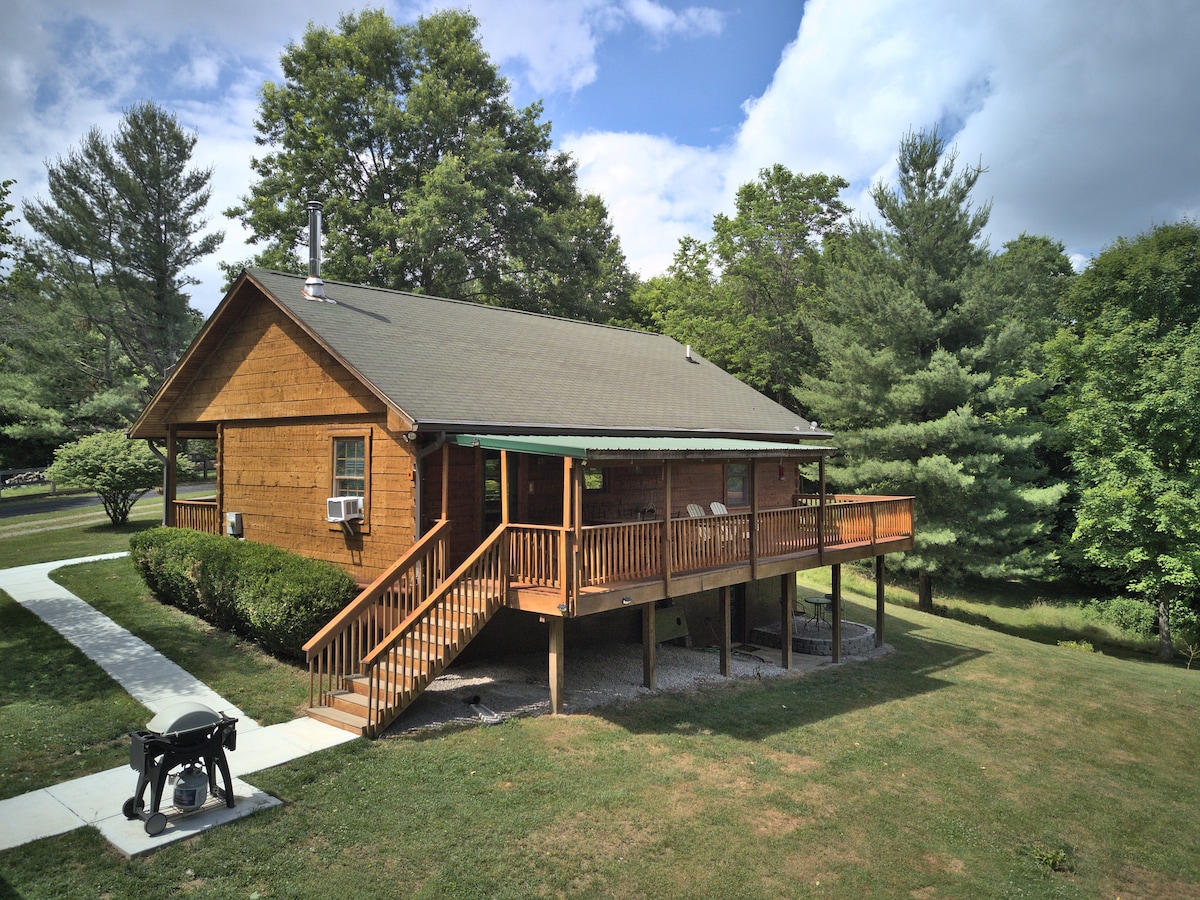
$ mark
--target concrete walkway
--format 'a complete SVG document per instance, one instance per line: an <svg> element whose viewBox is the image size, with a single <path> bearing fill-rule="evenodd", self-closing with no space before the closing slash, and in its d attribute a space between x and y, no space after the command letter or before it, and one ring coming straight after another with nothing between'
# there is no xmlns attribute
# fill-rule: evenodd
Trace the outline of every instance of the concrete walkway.
<svg viewBox="0 0 1200 900"><path fill-rule="evenodd" d="M154 713L183 700L194 701L237 718L237 749L227 755L234 782L235 806L231 809L212 796L202 809L184 816L169 806L169 791L164 797L162 812L168 813L168 825L161 834L148 837L140 820L127 820L120 810L136 789L137 773L128 765L0 801L0 850L91 824L122 853L132 857L280 802L241 780L241 776L352 740L354 735L306 718L264 728L194 677L48 577L52 570L71 564L116 558L126 554L112 554L0 570L0 588L43 620L104 669L135 698Z"/></svg>

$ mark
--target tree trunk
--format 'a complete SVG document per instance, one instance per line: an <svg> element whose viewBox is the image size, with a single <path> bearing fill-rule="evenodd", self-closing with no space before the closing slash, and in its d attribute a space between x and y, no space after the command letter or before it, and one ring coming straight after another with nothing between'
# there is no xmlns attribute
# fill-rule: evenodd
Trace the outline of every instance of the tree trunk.
<svg viewBox="0 0 1200 900"><path fill-rule="evenodd" d="M1171 637L1169 618L1169 603L1165 597L1160 597L1158 601L1158 625L1160 638L1158 655L1161 661L1173 661L1173 649Z"/></svg>
<svg viewBox="0 0 1200 900"><path fill-rule="evenodd" d="M929 574L925 569L919 570L918 579L919 588L918 597L918 609L927 612L933 612L932 589L931 580Z"/></svg>

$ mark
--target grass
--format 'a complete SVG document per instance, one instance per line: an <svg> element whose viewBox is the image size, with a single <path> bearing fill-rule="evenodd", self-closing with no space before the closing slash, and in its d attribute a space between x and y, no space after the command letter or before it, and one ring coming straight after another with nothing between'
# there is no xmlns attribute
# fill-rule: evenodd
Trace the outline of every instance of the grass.
<svg viewBox="0 0 1200 900"><path fill-rule="evenodd" d="M1025 636L915 611L900 588L888 608L887 637L897 652L885 658L794 676L659 696L569 717L514 720L503 725L347 744L249 777L284 804L133 861L121 858L93 831L85 829L0 853L0 897L102 896L307 897L382 895L425 897L615 896L620 897L976 897L1200 897L1200 777L1193 762L1200 723L1200 672L1060 647L1037 625ZM68 580L119 616L141 617L137 588L114 562L68 571ZM873 606L860 603L870 584L846 577L847 614L858 621L873 621ZM185 630L215 641L195 620L163 627L160 639L186 646ZM218 678L222 652L206 662ZM3 653L0 671L19 664Z"/></svg>
<svg viewBox="0 0 1200 900"><path fill-rule="evenodd" d="M51 573L51 578L147 643L263 725L291 720L301 713L308 700L309 679L307 666L274 658L255 645L213 627L191 615L156 601L148 592L128 557L62 568Z"/></svg>
<svg viewBox="0 0 1200 900"><path fill-rule="evenodd" d="M128 550L129 535L161 523L162 516L162 496L151 493L134 504L127 525L114 527L100 506L81 508L58 513L24 515L0 520L0 569L62 559L70 559ZM193 488L190 492L211 493L211 489ZM189 492L181 488L180 497Z"/></svg>
<svg viewBox="0 0 1200 900"><path fill-rule="evenodd" d="M253 783L284 801L282 805L138 860L121 860L94 832L80 831L0 854L0 872L12 890L25 897L93 896L318 897L376 893L420 897L616 896L620 897L899 896L1200 896L1200 823L1194 753L1200 718L1200 674L1134 661L1080 654L896 606L888 610L893 656L818 673L656 697L583 715L512 721L501 726L349 744L250 777ZM848 612L860 621L871 612L851 603Z"/></svg>
<svg viewBox="0 0 1200 900"><path fill-rule="evenodd" d="M121 689L105 672L43 622L0 591L0 800L88 774L129 763L129 731L143 727L151 714Z"/></svg>
<svg viewBox="0 0 1200 900"><path fill-rule="evenodd" d="M1032 584L1017 582L969 584L935 592L934 603L937 614L1045 644L1055 645L1061 642L1086 642L1101 652L1124 657L1156 657L1159 639L1129 633L1089 615L1082 606L1094 596L1073 585L1056 583ZM843 594L873 605L875 585L861 569L844 565ZM888 576L887 603L917 608L916 590L894 576ZM826 592L831 588L829 570L813 570L800 573L801 591ZM1183 645L1177 642L1176 651L1183 654Z"/></svg>

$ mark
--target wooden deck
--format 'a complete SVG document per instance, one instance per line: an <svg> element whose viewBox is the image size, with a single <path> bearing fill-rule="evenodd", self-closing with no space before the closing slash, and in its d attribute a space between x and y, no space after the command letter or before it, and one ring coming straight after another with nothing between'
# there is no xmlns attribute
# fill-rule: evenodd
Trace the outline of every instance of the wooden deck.
<svg viewBox="0 0 1200 900"><path fill-rule="evenodd" d="M551 616L581 616L783 574L913 549L912 499L904 497L840 497L826 506L806 505L757 512L584 527L576 531L548 526L510 525L509 607Z"/></svg>

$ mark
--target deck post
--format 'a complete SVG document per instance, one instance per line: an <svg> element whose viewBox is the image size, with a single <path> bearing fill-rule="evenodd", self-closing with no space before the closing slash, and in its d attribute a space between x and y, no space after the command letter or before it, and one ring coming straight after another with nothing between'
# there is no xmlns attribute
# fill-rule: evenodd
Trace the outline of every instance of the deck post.
<svg viewBox="0 0 1200 900"><path fill-rule="evenodd" d="M781 630L781 664L784 669L790 670L792 666L793 638L793 631L796 591L796 573L784 573L780 578Z"/></svg>
<svg viewBox="0 0 1200 900"><path fill-rule="evenodd" d="M571 574L571 515L573 507L571 492L573 459L569 456L563 456L564 470L563 499L562 505L563 513L563 524L560 542L559 575L560 579L562 607L569 608L571 594L570 582Z"/></svg>
<svg viewBox="0 0 1200 900"><path fill-rule="evenodd" d="M550 695L550 710L552 715L562 715L564 711L564 653L565 649L564 632L564 618L556 616L548 617L549 631L548 668Z"/></svg>
<svg viewBox="0 0 1200 900"><path fill-rule="evenodd" d="M825 551L825 528L826 506L825 457L821 456L818 460L819 481L818 486L818 506L817 529L818 561L823 562Z"/></svg>
<svg viewBox="0 0 1200 900"><path fill-rule="evenodd" d="M757 535L759 506L757 468L757 460L751 457L747 462L749 489L751 503L749 527L749 558L752 581L758 581L758 546Z"/></svg>
<svg viewBox="0 0 1200 900"><path fill-rule="evenodd" d="M508 457L508 451L504 449L500 449L500 481L501 503L501 522L506 526L510 523L509 484Z"/></svg>
<svg viewBox="0 0 1200 900"><path fill-rule="evenodd" d="M841 613L842 601L842 578L841 563L832 565L832 619L832 645L831 650L833 663L840 663L841 653L841 645L842 623Z"/></svg>
<svg viewBox="0 0 1200 900"><path fill-rule="evenodd" d="M442 477L441 492L441 512L440 517L443 522L448 517L449 501L450 446L450 443L443 443L441 457L441 473ZM418 517L422 514L418 509Z"/></svg>
<svg viewBox="0 0 1200 900"><path fill-rule="evenodd" d="M671 513L672 507L672 465L669 459L664 461L664 492L663 531L661 545L662 566L664 575L664 597L672 597L671 585L673 544Z"/></svg>
<svg viewBox="0 0 1200 900"><path fill-rule="evenodd" d="M720 617L722 622L721 629L721 642L719 650L720 666L720 674L724 677L729 677L731 673L732 641L731 626L731 592L729 586L724 586L719 589L719 597Z"/></svg>
<svg viewBox="0 0 1200 900"><path fill-rule="evenodd" d="M878 555L876 559L876 626L875 645L878 649L884 645L885 604L884 555Z"/></svg>
<svg viewBox="0 0 1200 900"><path fill-rule="evenodd" d="M643 685L650 690L655 690L655 671L656 639L655 630L656 622L655 603L643 603L642 608L643 673Z"/></svg>

